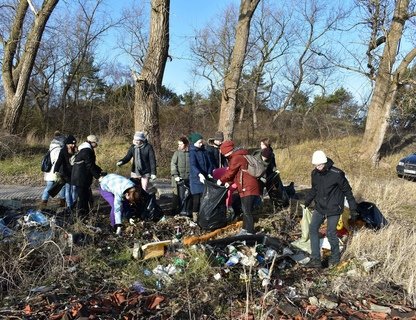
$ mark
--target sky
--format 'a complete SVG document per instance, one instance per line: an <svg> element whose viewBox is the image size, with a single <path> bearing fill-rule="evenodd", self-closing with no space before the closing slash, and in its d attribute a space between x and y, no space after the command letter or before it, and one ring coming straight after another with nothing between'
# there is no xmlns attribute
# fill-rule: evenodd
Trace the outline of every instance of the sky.
<svg viewBox="0 0 416 320"><path fill-rule="evenodd" d="M182 94L192 89L196 91L203 91L209 87L201 79L195 79L192 75L191 71L192 63L192 55L189 47L196 30L206 25L216 17L226 7L233 3L238 8L240 4L240 0L171 0L170 25L170 41L169 54L172 58L172 61L168 60L166 66L163 81L163 85L171 89L178 94ZM344 79L344 87L352 93L358 102L367 100L370 90L369 82L364 79L360 75L349 72L338 75ZM102 51L106 54L115 55L121 61L127 61L127 59L120 58L120 53L116 54L118 49L114 47L116 32L114 29L109 35L105 37ZM123 8L127 8L132 5L133 0L106 0L106 6L110 8L113 16L120 16L122 12ZM150 16L150 5L149 0L144 0L145 8L145 14Z"/></svg>
<svg viewBox="0 0 416 320"><path fill-rule="evenodd" d="M164 85L179 94L186 92L193 88L196 90L201 89L200 84L196 83L192 76L190 71L192 64L190 50L189 46L195 30L205 26L215 15L220 13L222 9L231 4L239 5L240 1L236 0L171 0L170 4L171 8L170 17L170 41L169 54L172 58L172 61L168 60L166 64L163 80ZM120 15L123 9L131 5L132 0L108 0L106 5L111 7L115 15ZM150 2L146 0L145 5L147 10L146 14L150 14ZM115 35L111 34L107 38L105 46L110 46L109 41Z"/></svg>

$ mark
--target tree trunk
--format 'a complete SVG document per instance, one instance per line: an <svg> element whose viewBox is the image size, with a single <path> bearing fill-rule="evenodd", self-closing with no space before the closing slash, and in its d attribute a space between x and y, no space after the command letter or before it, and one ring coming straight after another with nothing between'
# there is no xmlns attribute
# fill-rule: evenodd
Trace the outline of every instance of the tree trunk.
<svg viewBox="0 0 416 320"><path fill-rule="evenodd" d="M140 75L136 78L135 91L134 114L134 122L135 130L140 131L144 131L157 151L161 150L159 119L159 107L158 96L168 55L169 41L169 20L170 0L151 0L151 23L149 37L149 45Z"/></svg>
<svg viewBox="0 0 416 320"><path fill-rule="evenodd" d="M24 18L28 9L28 2L25 0L21 0L18 5L9 39L5 42L3 63L2 70L3 84L6 98L5 115L2 126L4 130L10 134L16 134L28 86L29 81L44 29L49 18L54 8L59 0L45 0L40 10L37 12L26 41L24 51L21 58L16 67L13 67L13 62L17 55L17 44L21 41Z"/></svg>
<svg viewBox="0 0 416 320"><path fill-rule="evenodd" d="M363 159L370 159L375 165L378 161L380 156L380 149L384 139L388 126L388 121L392 107L396 97L398 86L400 82L400 77L414 58L416 54L416 49L412 49L402 61L395 71L393 70L405 23L408 17L409 0L397 1L392 22L387 34L385 45L379 65L378 72L375 81L375 88L370 103L367 117L365 130L360 150L360 157Z"/></svg>
<svg viewBox="0 0 416 320"><path fill-rule="evenodd" d="M229 68L224 81L224 87L222 91L222 98L219 122L218 130L224 132L225 139L233 139L237 91L243 66L247 45L249 35L251 18L260 0L242 0L240 6L240 12L238 22L236 29L236 37Z"/></svg>

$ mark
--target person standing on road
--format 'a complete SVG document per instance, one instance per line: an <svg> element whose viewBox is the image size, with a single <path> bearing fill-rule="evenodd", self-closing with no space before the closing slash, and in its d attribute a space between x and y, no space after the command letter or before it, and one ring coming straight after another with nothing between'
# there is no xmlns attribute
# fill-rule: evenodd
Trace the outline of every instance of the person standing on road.
<svg viewBox="0 0 416 320"><path fill-rule="evenodd" d="M189 141L186 136L180 136L177 142L178 148L174 153L171 160L171 172L173 192L174 195L172 207L173 211L174 212L178 211L180 205L179 202L183 199L180 199L178 189L178 184L182 183L189 188L190 163L189 154Z"/></svg>
<svg viewBox="0 0 416 320"><path fill-rule="evenodd" d="M85 216L89 211L89 203L92 198L91 185L94 178L98 179L103 173L101 168L96 163L96 157L94 149L98 146L98 138L94 135L89 135L86 141L81 144L78 149L79 152L75 155L74 163L71 175L71 183L76 186L77 194L77 207L78 215Z"/></svg>
<svg viewBox="0 0 416 320"><path fill-rule="evenodd" d="M344 197L348 200L351 217L354 219L357 215L356 209L357 205L350 185L343 171L333 166L334 162L329 158L320 150L313 152L312 163L315 167L312 171L311 176L311 181L312 187L309 193L306 195L304 204L308 208L313 200L315 204L309 229L309 234L311 242L311 260L306 266L312 268L322 268L320 248L319 230L325 219L327 220L327 237L331 247L331 254L328 261L330 267L337 265L340 260L339 240L336 233L336 227L340 217L344 208Z"/></svg>
<svg viewBox="0 0 416 320"><path fill-rule="evenodd" d="M248 155L248 151L245 149L236 149L233 141L229 140L223 142L220 149L222 154L228 159L229 168L217 181L217 185L224 185L227 187L234 182L237 186L237 190L241 199L241 202L243 214L243 227L239 235L255 234L253 213L260 204L261 203L260 192L260 186L258 180L247 172L248 166L248 160L243 156Z"/></svg>
<svg viewBox="0 0 416 320"><path fill-rule="evenodd" d="M71 182L72 169L71 158L75 156L76 150L76 139L73 135L69 135L65 140L65 146L60 151L54 169L55 174L59 174L65 182L64 188L65 192L66 205L70 209L72 209L76 198L76 193L75 186Z"/></svg>
<svg viewBox="0 0 416 320"><path fill-rule="evenodd" d="M189 150L190 162L190 189L192 196L193 206L192 211L193 221L196 222L199 213L200 205L200 201L202 194L204 190L204 185L205 179L212 176L212 172L214 168L213 162L207 152L205 148L203 138L201 134L195 132L190 134L189 138L190 144Z"/></svg>
<svg viewBox="0 0 416 320"><path fill-rule="evenodd" d="M125 157L119 160L116 165L121 166L127 163L133 158L131 169L131 177L137 179L141 179L141 185L143 190L147 191L149 179L154 180L156 179L156 159L153 147L148 142L144 132L138 131L134 134L133 140L133 144L129 148Z"/></svg>
<svg viewBox="0 0 416 320"><path fill-rule="evenodd" d="M54 136L49 146L50 158L51 158L52 166L49 172L44 172L44 180L46 184L45 188L42 194L41 199L40 209L45 209L47 205L49 197L48 191L50 190L54 183L57 179L55 172L55 166L59 156L61 149L64 145L65 136L60 133L60 131L55 131ZM60 200L60 206L65 208L65 190L63 189L59 192L58 196Z"/></svg>

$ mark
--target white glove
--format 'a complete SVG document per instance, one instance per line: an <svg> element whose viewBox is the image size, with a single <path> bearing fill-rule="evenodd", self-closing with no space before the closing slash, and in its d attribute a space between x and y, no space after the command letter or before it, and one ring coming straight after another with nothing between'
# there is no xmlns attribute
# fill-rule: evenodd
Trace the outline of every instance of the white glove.
<svg viewBox="0 0 416 320"><path fill-rule="evenodd" d="M210 174L208 174L208 177L212 179L214 177Z"/></svg>
<svg viewBox="0 0 416 320"><path fill-rule="evenodd" d="M201 173L199 174L198 175L200 182L204 184L205 182L205 176Z"/></svg>
<svg viewBox="0 0 416 320"><path fill-rule="evenodd" d="M225 188L229 188L230 184L227 182L224 184Z"/></svg>
<svg viewBox="0 0 416 320"><path fill-rule="evenodd" d="M116 164L116 166L120 167L123 163L122 161L118 161Z"/></svg>
<svg viewBox="0 0 416 320"><path fill-rule="evenodd" d="M116 229L116 235L121 235L121 230L122 230L121 226L118 226Z"/></svg>
<svg viewBox="0 0 416 320"><path fill-rule="evenodd" d="M151 180L155 180L156 179L156 175L152 174L150 177Z"/></svg>
<svg viewBox="0 0 416 320"><path fill-rule="evenodd" d="M217 185L220 186L222 185L222 183L220 179L217 180Z"/></svg>
<svg viewBox="0 0 416 320"><path fill-rule="evenodd" d="M173 179L177 182L178 182L182 180L182 178L178 176Z"/></svg>
<svg viewBox="0 0 416 320"><path fill-rule="evenodd" d="M259 179L259 180L264 183L266 183L266 178L262 177Z"/></svg>
<svg viewBox="0 0 416 320"><path fill-rule="evenodd" d="M104 176L100 176L98 179L99 183L100 182L103 180Z"/></svg>

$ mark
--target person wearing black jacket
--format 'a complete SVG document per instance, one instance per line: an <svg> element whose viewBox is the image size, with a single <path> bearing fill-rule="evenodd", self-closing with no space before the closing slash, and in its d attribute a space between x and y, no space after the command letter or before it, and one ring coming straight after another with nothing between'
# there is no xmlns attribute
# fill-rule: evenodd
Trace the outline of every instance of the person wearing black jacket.
<svg viewBox="0 0 416 320"><path fill-rule="evenodd" d="M307 208L313 200L315 204L309 229L309 234L311 242L311 260L306 267L318 268L322 267L320 250L319 229L326 217L327 221L327 237L331 247L331 255L328 261L329 266L335 266L340 261L339 240L336 233L336 227L344 208L344 197L347 199L352 219L357 216L356 209L357 205L353 195L351 187L343 171L333 166L334 162L329 158L328 159L323 151L319 150L314 152L312 159L312 163L315 167L311 174L312 187L310 192L306 196L304 204Z"/></svg>
<svg viewBox="0 0 416 320"><path fill-rule="evenodd" d="M213 138L208 139L208 144L206 145L206 149L207 153L214 165L214 169L219 168L227 167L228 166L227 159L221 154L220 150L221 144L222 144L224 140L224 136L223 132L219 131L217 132L216 132Z"/></svg>
<svg viewBox="0 0 416 320"><path fill-rule="evenodd" d="M59 174L65 183L64 187L65 191L66 204L68 208L72 209L74 203L76 199L76 193L75 186L71 183L72 167L70 160L75 154L76 150L76 138L72 135L68 135L64 142L66 146L61 149L54 167L54 172Z"/></svg>
<svg viewBox="0 0 416 320"><path fill-rule="evenodd" d="M154 150L151 144L149 144L145 136L144 132L137 131L134 135L133 140L133 144L129 148L125 157L119 160L116 164L117 166L121 166L129 162L133 158L131 169L131 177L141 180L142 189L146 191L147 189L149 178L154 181L156 178L156 160Z"/></svg>
<svg viewBox="0 0 416 320"><path fill-rule="evenodd" d="M96 163L96 157L94 149L98 144L98 138L94 135L89 135L86 142L84 142L78 147L79 152L75 155L74 163L71 175L71 181L74 186L75 184L78 195L77 210L79 215L86 215L89 211L89 203L92 198L91 185L94 178L99 179L102 174L102 170Z"/></svg>

